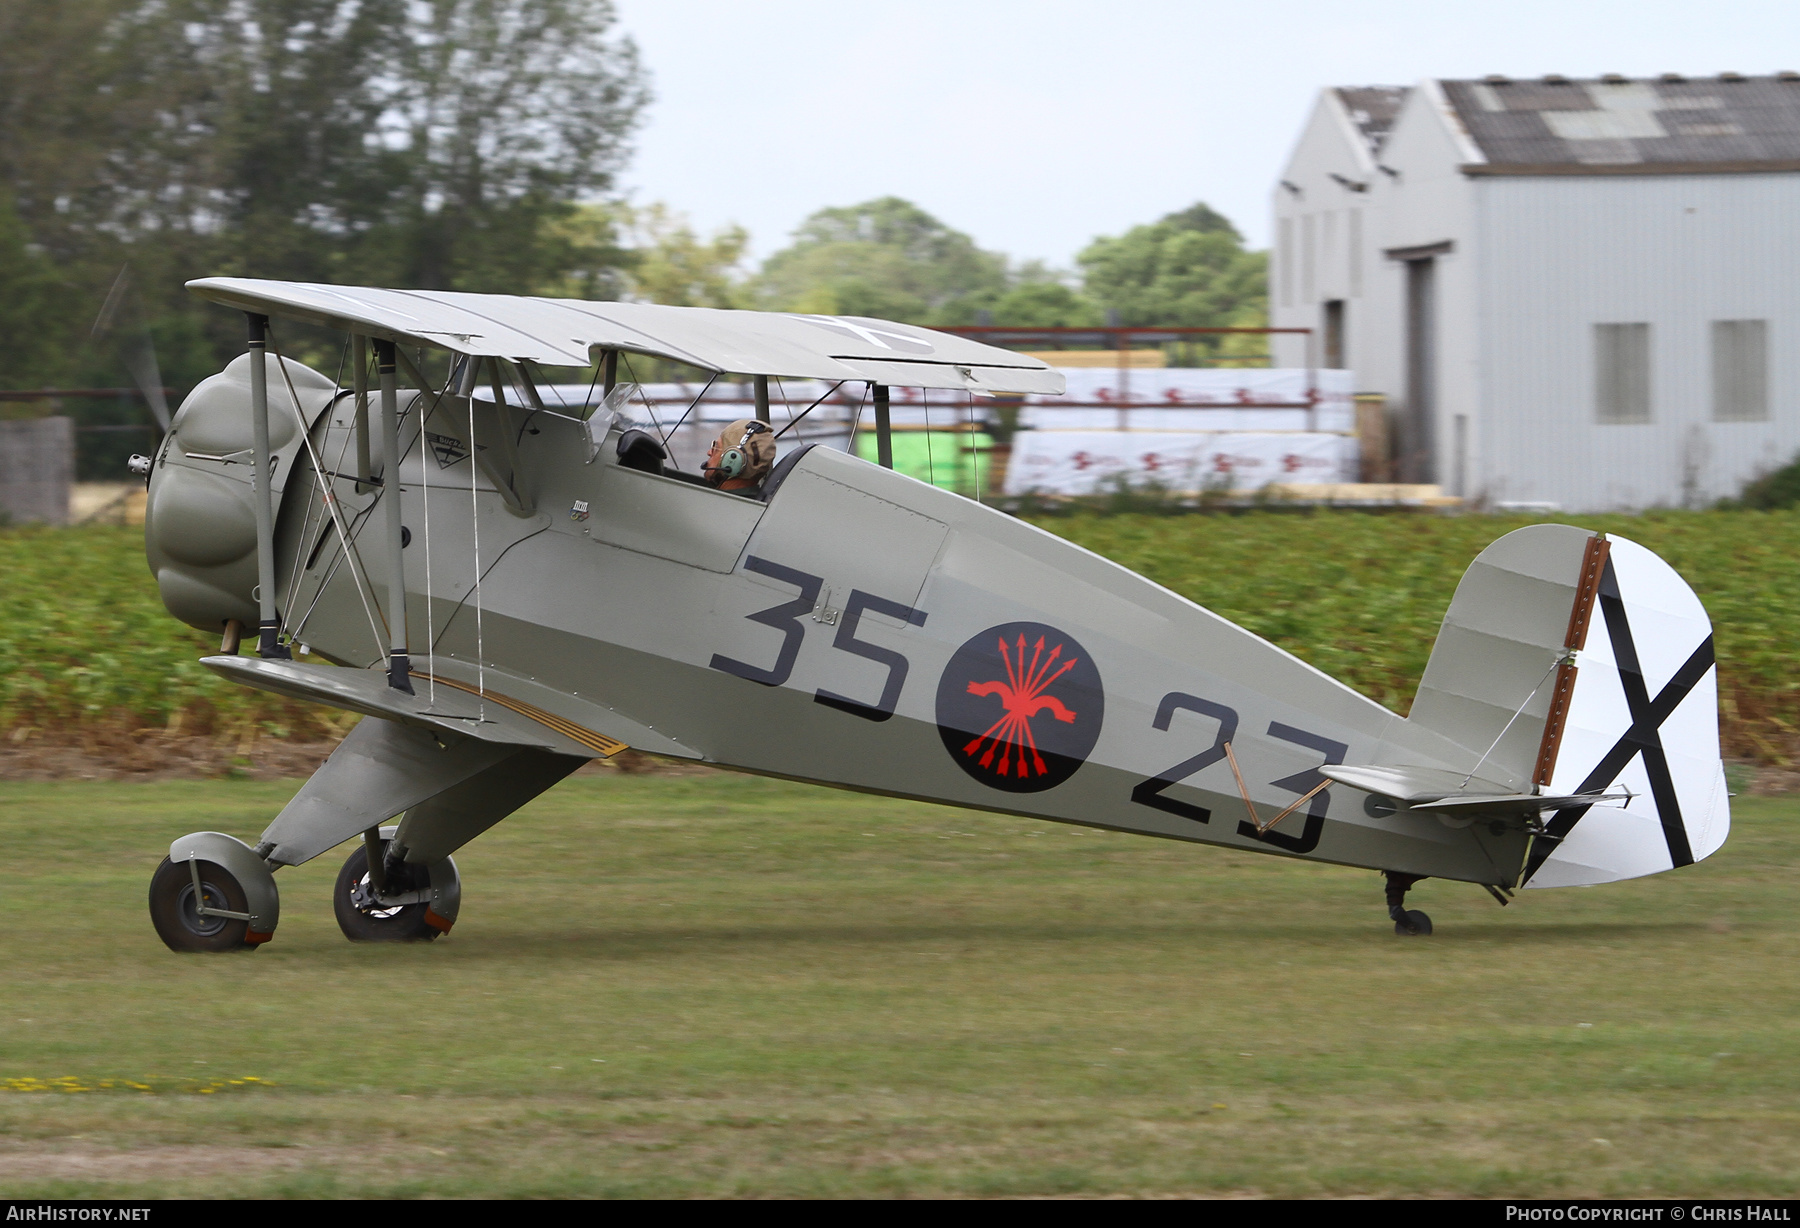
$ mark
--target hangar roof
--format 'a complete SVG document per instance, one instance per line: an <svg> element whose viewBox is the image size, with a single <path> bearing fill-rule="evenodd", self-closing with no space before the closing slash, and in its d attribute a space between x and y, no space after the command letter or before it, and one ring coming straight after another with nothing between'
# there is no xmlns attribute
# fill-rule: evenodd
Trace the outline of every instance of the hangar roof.
<svg viewBox="0 0 1800 1228"><path fill-rule="evenodd" d="M1376 86L1337 87L1336 93L1372 153L1378 153L1410 90L1407 86Z"/></svg>
<svg viewBox="0 0 1800 1228"><path fill-rule="evenodd" d="M1445 96L1487 161L1464 167L1470 174L1647 174L1800 171L1800 72L1757 77L1729 73L1708 77L1627 78L1616 74L1587 80L1551 76L1523 81L1494 76L1479 80L1442 80Z"/></svg>

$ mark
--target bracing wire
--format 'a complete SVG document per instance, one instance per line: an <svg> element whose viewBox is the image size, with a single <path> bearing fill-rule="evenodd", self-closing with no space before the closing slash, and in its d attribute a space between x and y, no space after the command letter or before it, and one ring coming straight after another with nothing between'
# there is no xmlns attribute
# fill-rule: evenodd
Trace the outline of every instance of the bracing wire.
<svg viewBox="0 0 1800 1228"><path fill-rule="evenodd" d="M839 381L835 383L798 415L792 415L788 424L775 434L775 438L779 438L789 430L795 428L799 421L803 419L840 388L845 381ZM854 424L851 432L854 434Z"/></svg>
<svg viewBox="0 0 1800 1228"><path fill-rule="evenodd" d="M330 567L315 591L305 614L295 622L290 632L290 638L298 640L303 637L304 629L345 560L353 558L360 560L360 555L340 550L335 556ZM366 515L367 508L352 520L351 529L353 543L360 532L356 522Z"/></svg>
<svg viewBox="0 0 1800 1228"><path fill-rule="evenodd" d="M352 546L331 482L313 446L303 409L272 327L268 331L268 337L287 386L297 429L319 485L324 492L324 502L329 511L343 549L348 553ZM360 557L352 570L358 594L378 643L385 649L384 629L371 607L363 586L366 576L359 576ZM273 488L273 474L262 477Z"/></svg>
<svg viewBox="0 0 1800 1228"><path fill-rule="evenodd" d="M587 409L593 402L593 391L599 382L604 363L604 359L595 362L593 375L588 389L580 408Z"/></svg>
<svg viewBox="0 0 1800 1228"><path fill-rule="evenodd" d="M298 591L298 586L308 555L306 543L313 541L315 496L323 492L323 487L315 483L318 488L309 493L288 583L283 591L291 595ZM334 394L326 408L328 413L345 394L342 385L343 367L348 358L349 340L347 336L341 353L338 368L333 378ZM291 628L285 627L291 639L298 637L298 623ZM343 453L346 448L341 448L337 466L341 466ZM312 608L309 604L308 616Z"/></svg>
<svg viewBox="0 0 1800 1228"><path fill-rule="evenodd" d="M313 508L313 495L309 494L299 542L286 591L290 594L297 593L303 569L309 556L305 549L305 543L312 541L314 529ZM338 400L350 394L343 386L342 376L349 359L351 344L350 334L346 334L333 380L335 391L327 410L334 408ZM306 622L317 605L325 587L321 584L309 604L305 615L287 630L291 639L298 639ZM341 473L350 438L347 434L340 446L340 452L333 464L331 474Z"/></svg>
<svg viewBox="0 0 1800 1228"><path fill-rule="evenodd" d="M632 383L638 390L639 397L649 413L653 425L661 436L666 455L669 449L669 434L664 431L656 415L655 408L650 401L642 383L637 380L628 355L621 351L620 355L624 362Z"/></svg>
<svg viewBox="0 0 1800 1228"><path fill-rule="evenodd" d="M340 550L331 570L316 592L306 615L291 634L296 637L324 594L326 587L340 564L347 560L351 563L353 583L355 582L357 570L361 568L363 581L367 580L367 570L361 558L358 542L361 533L357 522L364 518L365 512L359 512L348 520L348 544ZM351 440L351 434L347 432L340 446L340 453L329 476L335 479L341 475Z"/></svg>
<svg viewBox="0 0 1800 1228"><path fill-rule="evenodd" d="M1484 753L1459 786L1459 790L1466 788L1476 773L1538 692L1549 679L1564 658L1559 656L1551 665L1543 677L1522 702Z"/></svg>
<svg viewBox="0 0 1800 1228"><path fill-rule="evenodd" d="M793 410L791 401L787 396L784 383L779 377L775 377L776 385L785 409L789 416L789 423L783 428L783 432L796 426L799 420ZM797 438L802 438L796 431ZM775 438L780 438L778 433Z"/></svg>
<svg viewBox="0 0 1800 1228"><path fill-rule="evenodd" d="M679 463L674 457L672 447L668 442L686 421L688 417L701 402L706 394L717 380L721 373L715 372L698 394L691 402L665 438L665 444L669 452L669 458L679 469Z"/></svg>
<svg viewBox="0 0 1800 1228"><path fill-rule="evenodd" d="M309 492L299 531L288 582L282 591L290 595L296 593L308 554L307 543L313 540L315 499L322 491L319 483L314 483L315 489ZM285 625L289 620L284 616L284 629L292 639L298 636L298 628ZM321 502L321 510L328 513Z"/></svg>
<svg viewBox="0 0 1800 1228"><path fill-rule="evenodd" d="M855 442L867 401L870 394L871 385L865 382L850 424L850 428L845 450L847 455L855 456Z"/></svg>
<svg viewBox="0 0 1800 1228"><path fill-rule="evenodd" d="M306 613L295 625L290 633L292 637L298 638L344 562L350 559L353 572L360 566L366 578L367 569L361 560L358 545L363 526L376 504L372 504L351 517L349 548L340 552L316 590ZM353 437L347 432L340 446L340 453L329 476L341 479L344 462ZM436 408L434 400L433 408L423 411L422 417L428 417ZM421 389L421 404L425 395L432 395ZM410 454L411 448L407 447L403 451L403 456ZM423 439L423 424L421 423L419 438ZM347 393L340 391L340 396Z"/></svg>

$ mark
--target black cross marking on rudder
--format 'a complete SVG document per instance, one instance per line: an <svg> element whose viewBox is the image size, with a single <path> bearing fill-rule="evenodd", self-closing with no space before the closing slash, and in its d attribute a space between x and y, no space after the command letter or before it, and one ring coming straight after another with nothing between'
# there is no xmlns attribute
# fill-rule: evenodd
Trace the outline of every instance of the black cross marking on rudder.
<svg viewBox="0 0 1800 1228"><path fill-rule="evenodd" d="M1715 663L1713 636L1709 634L1653 700L1649 696L1610 556L1604 568L1598 595L1633 723L1575 790L1584 794L1608 789L1633 758L1641 754L1674 868L1692 864L1694 860L1660 735L1662 725ZM1529 880L1592 807L1590 803L1558 810L1534 845L1522 885Z"/></svg>

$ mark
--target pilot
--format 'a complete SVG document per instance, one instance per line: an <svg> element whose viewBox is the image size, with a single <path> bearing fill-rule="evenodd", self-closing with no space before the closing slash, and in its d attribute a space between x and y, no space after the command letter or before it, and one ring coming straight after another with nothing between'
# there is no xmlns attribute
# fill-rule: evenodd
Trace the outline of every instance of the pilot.
<svg viewBox="0 0 1800 1228"><path fill-rule="evenodd" d="M761 497L761 484L773 467L777 450L774 436L768 424L752 419L735 420L725 427L713 444L702 470L708 482L720 489L753 498Z"/></svg>

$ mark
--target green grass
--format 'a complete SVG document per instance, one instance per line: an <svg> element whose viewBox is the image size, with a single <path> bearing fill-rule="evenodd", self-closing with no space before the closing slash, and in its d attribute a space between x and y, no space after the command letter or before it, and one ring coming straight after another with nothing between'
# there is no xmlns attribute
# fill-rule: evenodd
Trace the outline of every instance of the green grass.
<svg viewBox="0 0 1800 1228"><path fill-rule="evenodd" d="M84 526L70 529L0 529L0 723L0 736L104 737L151 725L194 733L244 733L254 728L277 737L340 735L348 727L341 715L228 683L197 664L198 657L218 651L219 639L178 623L163 606L145 560L142 528Z"/></svg>
<svg viewBox="0 0 1800 1228"><path fill-rule="evenodd" d="M280 873L285 916L275 941L254 955L181 958L160 947L143 907L149 873L170 837L208 827L252 837L296 786L253 782L0 784L0 835L9 856L0 1024L0 1187L8 1195L1087 1195L1160 1193L1787 1196L1800 1193L1800 889L1791 800L1739 798L1734 838L1705 864L1645 880L1580 891L1527 892L1505 911L1470 886L1427 881L1413 894L1439 930L1431 940L1395 939L1373 874L736 777L580 774L464 851L465 908L454 936L428 947L353 947L338 936L327 897L341 854ZM154 1090L7 1091L8 1081L61 1079L86 1088L130 1079Z"/></svg>

